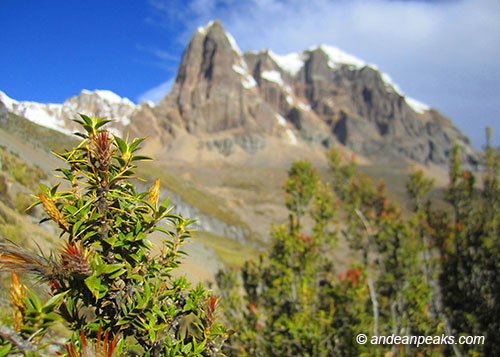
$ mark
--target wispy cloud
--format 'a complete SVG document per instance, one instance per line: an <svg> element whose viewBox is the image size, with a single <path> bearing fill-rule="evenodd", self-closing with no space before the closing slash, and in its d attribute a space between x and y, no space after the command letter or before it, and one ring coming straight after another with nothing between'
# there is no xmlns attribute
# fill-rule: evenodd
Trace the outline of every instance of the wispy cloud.
<svg viewBox="0 0 500 357"><path fill-rule="evenodd" d="M263 48L270 48L281 54L297 51L319 43L332 44L369 62L375 63L383 70L389 73L406 93L435 107L450 115L478 146L482 142L484 125L496 126L500 133L500 109L496 104L500 86L500 0L417 1L368 0L250 0L246 1L230 0L193 0L188 2L177 0L149 0L159 23L166 23L180 31L179 40L185 45L196 28L215 18L221 20L226 29L235 37L242 50L259 50ZM475 117L478 105L494 108L487 117L479 118ZM486 97L491 98L492 102L484 103ZM492 92L498 94L493 96L487 94Z"/></svg>
<svg viewBox="0 0 500 357"><path fill-rule="evenodd" d="M144 46L140 45L135 45L136 49L142 54L134 58L134 61L148 66L152 66L160 69L168 73L169 76L176 71L181 57L178 53L175 53L168 51L155 47Z"/></svg>
<svg viewBox="0 0 500 357"><path fill-rule="evenodd" d="M162 83L155 87L146 91L138 96L137 101L139 103L145 101L150 101L156 104L170 91L172 87L174 82L174 78Z"/></svg>
<svg viewBox="0 0 500 357"><path fill-rule="evenodd" d="M178 54L169 52L170 51L163 50L156 47L148 47L140 45L137 45L136 48L140 51L148 53L159 59L172 62L178 62L179 58Z"/></svg>

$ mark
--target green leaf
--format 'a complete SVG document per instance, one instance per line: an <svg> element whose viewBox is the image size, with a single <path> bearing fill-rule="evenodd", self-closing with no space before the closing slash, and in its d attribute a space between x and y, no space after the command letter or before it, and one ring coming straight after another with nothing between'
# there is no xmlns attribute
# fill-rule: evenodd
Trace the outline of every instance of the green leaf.
<svg viewBox="0 0 500 357"><path fill-rule="evenodd" d="M114 247L116 243L118 240L119 239L115 236L110 236L104 239L104 241L110 245L112 247Z"/></svg>
<svg viewBox="0 0 500 357"><path fill-rule="evenodd" d="M133 156L131 160L132 162L135 161L151 161L154 159L148 156L140 155L136 155L138 156Z"/></svg>
<svg viewBox="0 0 500 357"><path fill-rule="evenodd" d="M50 189L45 185L41 183L39 183L39 186L43 193L48 196L50 195Z"/></svg>
<svg viewBox="0 0 500 357"><path fill-rule="evenodd" d="M78 221L73 225L72 230L72 234L74 238L76 236L78 231L80 227L83 223L83 221L79 220L81 221Z"/></svg>
<svg viewBox="0 0 500 357"><path fill-rule="evenodd" d="M141 225L140 221L138 221L135 229L135 234L138 235L138 234L142 229L142 223ZM135 238L134 240L138 240L140 238L136 237Z"/></svg>
<svg viewBox="0 0 500 357"><path fill-rule="evenodd" d="M142 138L137 139L136 138L130 146L130 152L134 152L139 149L138 145L143 141L145 140L145 137Z"/></svg>
<svg viewBox="0 0 500 357"><path fill-rule="evenodd" d="M66 210L72 215L74 215L78 210L78 208L72 205L68 204L66 205L65 206Z"/></svg>
<svg viewBox="0 0 500 357"><path fill-rule="evenodd" d="M168 208L170 201L170 197L167 197L161 204L160 206L163 207Z"/></svg>
<svg viewBox="0 0 500 357"><path fill-rule="evenodd" d="M56 184L58 185L54 185L51 189L50 192L50 196L53 197L56 193L59 186L59 184Z"/></svg>
<svg viewBox="0 0 500 357"><path fill-rule="evenodd" d="M157 231L161 232L170 236L172 236L172 232L169 231L163 227L155 227L151 230L153 231Z"/></svg>
<svg viewBox="0 0 500 357"><path fill-rule="evenodd" d="M117 271L113 274L109 276L110 279L114 279L120 276L126 272L128 271L124 268L121 269Z"/></svg>
<svg viewBox="0 0 500 357"><path fill-rule="evenodd" d="M92 124L92 119L88 116L82 113L79 113L80 117L84 120L85 124L91 126Z"/></svg>
<svg viewBox="0 0 500 357"><path fill-rule="evenodd" d="M122 268L123 268L123 264L105 264L98 266L98 267L96 271L100 271L102 273L107 274L111 274ZM100 269L98 268L103 267ZM98 273L97 275L99 275Z"/></svg>
<svg viewBox="0 0 500 357"><path fill-rule="evenodd" d="M77 123L83 126L85 124L84 121L77 119L72 119L72 121Z"/></svg>
<svg viewBox="0 0 500 357"><path fill-rule="evenodd" d="M126 142L117 136L115 136L115 140L122 154L128 152L128 146Z"/></svg>
<svg viewBox="0 0 500 357"><path fill-rule="evenodd" d="M186 354L190 352L192 348L192 344L190 343L189 343L182 348L182 352Z"/></svg>
<svg viewBox="0 0 500 357"><path fill-rule="evenodd" d="M28 301L34 310L39 311L41 311L42 307L42 305L41 301L35 293L28 289L27 290L28 297Z"/></svg>
<svg viewBox="0 0 500 357"><path fill-rule="evenodd" d="M156 340L156 334L154 330L148 330L149 337L152 342L155 342Z"/></svg>
<svg viewBox="0 0 500 357"><path fill-rule="evenodd" d="M44 305L42 309L43 312L49 312L53 310L57 309L62 302L63 298L68 294L70 290L66 291L55 295L47 301Z"/></svg>
<svg viewBox="0 0 500 357"><path fill-rule="evenodd" d="M98 276L94 275L90 276L85 279L85 283L88 288L93 295L97 298L98 298L100 289L101 280Z"/></svg>
<svg viewBox="0 0 500 357"><path fill-rule="evenodd" d="M90 134L94 133L93 132L93 129L91 125L83 125L84 129Z"/></svg>
<svg viewBox="0 0 500 357"><path fill-rule="evenodd" d="M95 129L97 129L110 122L112 122L112 120L111 120L105 119L107 120L99 120L97 124L95 125Z"/></svg>
<svg viewBox="0 0 500 357"><path fill-rule="evenodd" d="M204 340L202 343L197 346L194 352L199 353L203 352L204 351L207 340ZM195 341L194 339L193 342Z"/></svg>
<svg viewBox="0 0 500 357"><path fill-rule="evenodd" d="M0 347L0 357L8 356L9 353L12 348L12 344L10 343L4 346Z"/></svg>
<svg viewBox="0 0 500 357"><path fill-rule="evenodd" d="M154 247L152 243L148 238L144 238L143 241L144 245L151 250L151 249L155 248Z"/></svg>

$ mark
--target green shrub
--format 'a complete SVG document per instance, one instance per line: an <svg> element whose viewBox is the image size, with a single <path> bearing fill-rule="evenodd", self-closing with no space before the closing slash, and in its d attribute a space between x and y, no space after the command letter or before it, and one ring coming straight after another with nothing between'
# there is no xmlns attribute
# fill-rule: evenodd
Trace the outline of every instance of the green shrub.
<svg viewBox="0 0 500 357"><path fill-rule="evenodd" d="M0 242L0 265L3 271L12 271L12 296L14 315L12 326L0 325L0 356L10 353L39 354L46 348L46 333L56 320L61 319L73 333L65 345L65 352L67 356L124 355L136 353L145 356L217 356L227 334L224 326L216 322L216 311L218 299L201 285L191 288L184 277L173 279L171 271L178 268L183 254L181 247L191 236L190 221L171 213L168 200L158 203L160 186L158 179L148 192L136 193L133 183L135 163L149 158L135 154L143 139L136 139L130 144L102 128L108 121L81 115L81 120L74 120L85 128L85 134L79 134L83 140L74 150L57 155L69 166L58 170L68 184L66 190L41 185L42 191L36 204L42 204L48 217L43 220L53 220L60 227L61 248L48 256L32 253L11 242ZM44 302L20 282L17 276L18 272L32 273L37 281L47 283L50 288L50 299ZM165 234L160 254L152 255L152 244L146 236L155 231Z"/></svg>
<svg viewBox="0 0 500 357"><path fill-rule="evenodd" d="M218 272L217 281L223 299L225 320L238 331L228 341L226 353L235 356L305 356L462 355L491 356L500 354L500 294L500 158L488 145L485 157L486 167L481 188L476 187L474 173L460 168L457 148L453 151L449 185L446 191L447 208L436 208L430 197L434 184L420 171L412 171L406 187L412 212L405 217L398 205L388 199L384 183L376 184L368 177L358 173L354 161L346 162L335 149L327 155L333 178L330 186L320 183L309 162L294 162L285 185L286 203L290 213L290 226L273 228L271 249L257 260L248 260L240 271L226 270ZM370 341L373 336L453 336L456 344L437 343L433 344L359 344L355 337L363 332ZM345 239L359 260L346 271L339 267L333 259L337 239ZM484 336L483 344L458 344L459 336Z"/></svg>

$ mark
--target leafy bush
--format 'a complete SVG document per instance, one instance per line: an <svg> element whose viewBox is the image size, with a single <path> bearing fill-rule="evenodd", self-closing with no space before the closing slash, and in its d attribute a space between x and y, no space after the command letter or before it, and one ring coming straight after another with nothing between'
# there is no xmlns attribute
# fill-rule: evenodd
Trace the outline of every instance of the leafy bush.
<svg viewBox="0 0 500 357"><path fill-rule="evenodd" d="M453 151L449 185L446 191L447 208L437 209L429 197L434 185L421 171L412 171L407 186L411 214L404 216L399 206L389 200L383 182L376 184L368 177L358 173L353 160L347 162L333 149L328 155L332 177L331 186L322 184L309 162L294 162L285 185L286 203L290 213L290 226L272 228L272 245L269 252L262 254L257 261L248 260L239 271L230 270L220 271L217 280L224 302L224 318L238 331L228 341L226 351L229 355L266 356L397 355L499 355L500 275L500 159L488 145L485 157L486 167L482 188L476 188L474 173L459 168L458 147ZM359 333L367 334L369 342L372 336L453 336L457 342L460 336L485 336L484 344L381 344L359 344L355 339ZM337 239L345 239L359 260L346 271L339 267L332 258ZM306 226L304 216L312 217L313 226Z"/></svg>
<svg viewBox="0 0 500 357"><path fill-rule="evenodd" d="M67 182L66 188L41 186L42 191L36 204L42 205L48 217L43 220L53 220L61 230L60 237L64 242L60 248L48 256L30 252L12 242L0 242L0 268L12 272L12 298L14 315L10 325L6 323L0 324L0 356L16 353L34 355L45 352L50 346L48 330L57 320L63 320L72 333L65 345L65 354L69 356L102 356L139 354L145 356L217 356L227 334L224 326L216 322L218 299L201 285L192 289L184 277L174 279L171 272L179 266L181 257L184 253L180 247L192 236L189 227L190 221L171 213L168 200L159 203L160 184L158 179L148 192L136 193L133 183L135 163L150 158L134 154L144 139L135 139L131 144L101 128L110 121L81 115L81 120L74 120L85 128L85 134L78 134L83 140L75 149L58 155L69 167L58 169L61 178ZM45 302L20 282L17 272L30 273L38 281L49 284L50 298ZM159 255L152 255L152 244L146 236L155 231L166 235Z"/></svg>

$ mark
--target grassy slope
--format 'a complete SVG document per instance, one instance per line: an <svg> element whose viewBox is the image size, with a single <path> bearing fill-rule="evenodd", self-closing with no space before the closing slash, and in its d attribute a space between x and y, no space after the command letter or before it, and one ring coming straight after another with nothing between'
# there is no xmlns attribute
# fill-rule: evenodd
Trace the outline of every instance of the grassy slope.
<svg viewBox="0 0 500 357"><path fill-rule="evenodd" d="M222 237L208 232L199 231L194 233L195 240L194 245L198 241L213 249L220 261L224 263L227 266L233 267L242 266L245 261L250 257L254 257L258 255L258 251L226 237Z"/></svg>
<svg viewBox="0 0 500 357"><path fill-rule="evenodd" d="M41 150L44 152L49 153L53 151L60 152L62 149L71 147L80 141L75 137L71 137L59 132L36 124L22 117L9 112L6 118L0 120L0 129L12 136L19 138L31 147Z"/></svg>
<svg viewBox="0 0 500 357"><path fill-rule="evenodd" d="M225 223L230 226L239 226L248 227L246 223L232 210L226 206L224 200L218 197L200 189L191 182L182 179L178 176L171 173L169 169L159 162L143 164L139 167L138 173L140 177L148 177L151 181L155 178L160 178L162 185L172 192L180 196L188 204L199 209L204 214L215 218Z"/></svg>

